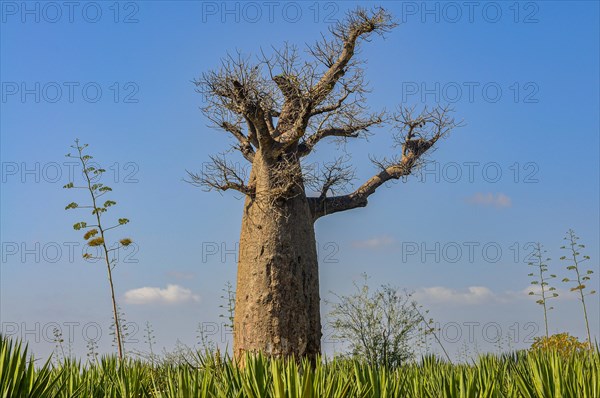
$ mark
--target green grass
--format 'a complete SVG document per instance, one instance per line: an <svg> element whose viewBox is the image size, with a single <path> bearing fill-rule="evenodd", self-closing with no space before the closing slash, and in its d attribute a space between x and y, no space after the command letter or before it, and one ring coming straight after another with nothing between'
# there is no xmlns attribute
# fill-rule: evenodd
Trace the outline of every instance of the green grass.
<svg viewBox="0 0 600 398"><path fill-rule="evenodd" d="M308 362L297 363L293 361L271 360L259 355L247 358L247 366L241 370L231 360L200 354L192 361L183 364L163 363L154 364L141 360L127 359L120 363L115 356L102 356L97 363L85 365L75 360L66 360L56 366L48 362L35 365L22 344L2 337L0 341L0 393L2 397L249 397L313 397L317 398L356 397L372 398L405 397L434 398L447 397L474 398L499 397L600 398L600 355L598 349L566 355L554 351L520 352L510 354L481 356L475 363L454 365L432 356L425 357L421 361L394 369L377 368L354 360L335 360L311 366Z"/></svg>

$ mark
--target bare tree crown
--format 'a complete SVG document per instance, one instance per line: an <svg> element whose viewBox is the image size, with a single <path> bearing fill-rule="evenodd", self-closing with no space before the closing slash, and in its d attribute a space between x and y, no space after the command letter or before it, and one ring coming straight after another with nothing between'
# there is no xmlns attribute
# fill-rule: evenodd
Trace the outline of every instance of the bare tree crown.
<svg viewBox="0 0 600 398"><path fill-rule="evenodd" d="M382 35L397 26L391 15L383 8L366 9L358 8L346 14L345 19L329 28L329 34L307 48L307 57L301 57L297 47L286 43L281 49L274 49L270 56L262 52L256 64L239 54L226 56L218 70L203 73L194 83L206 102L202 109L203 113L215 127L231 134L237 142L234 146L247 161L254 164L257 158L268 168L282 170L289 167L298 168L300 159L310 154L324 138L333 137L339 140L366 137L371 127L387 124L395 130L394 139L401 151L394 159L374 161L381 170L353 192L332 197L353 179L353 171L340 159L324 165L322 175L314 176L310 181L320 183L319 197L308 198L314 220L324 215L367 205L367 197L386 181L409 175L435 143L459 125L450 115L450 109L439 107L416 114L413 109L402 107L394 114L383 112L368 113L365 95L368 91L360 61L356 56L360 43L371 39L373 35ZM189 173L191 183L222 191L232 189L252 197L259 194L253 183L222 156L212 157L213 165L200 173ZM288 171L284 174L289 178L299 178L302 186L307 182L306 174Z"/></svg>

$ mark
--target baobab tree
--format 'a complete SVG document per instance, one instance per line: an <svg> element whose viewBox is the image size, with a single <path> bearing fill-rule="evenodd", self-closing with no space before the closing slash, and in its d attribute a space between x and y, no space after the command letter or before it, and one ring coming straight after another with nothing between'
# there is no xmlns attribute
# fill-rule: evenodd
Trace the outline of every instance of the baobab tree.
<svg viewBox="0 0 600 398"><path fill-rule="evenodd" d="M239 358L245 352L262 352L274 356L313 357L320 353L321 330L318 267L314 225L317 220L327 215L366 206L369 197L386 182L408 176L422 164L425 154L457 125L446 108L425 109L417 114L411 109L402 106L396 113L368 112L365 95L367 91L362 63L357 56L358 46L377 35L383 35L396 26L391 15L381 7L370 10L357 8L336 24L302 56L296 47L288 44L268 54L264 52L254 61L240 54L224 57L218 70L203 73L195 82L198 92L204 95L203 113L215 127L231 135L236 140L233 146L251 165L251 173L245 173L229 157L228 153L211 157L212 162L199 173L189 173L190 183L220 191L235 190L245 196L239 247L234 329L234 355ZM306 158L327 140L346 140L366 137L372 127L385 125L392 129L397 156L373 160L379 171L355 190L348 192L348 184L353 178L352 168L341 157L318 168L304 167Z"/></svg>

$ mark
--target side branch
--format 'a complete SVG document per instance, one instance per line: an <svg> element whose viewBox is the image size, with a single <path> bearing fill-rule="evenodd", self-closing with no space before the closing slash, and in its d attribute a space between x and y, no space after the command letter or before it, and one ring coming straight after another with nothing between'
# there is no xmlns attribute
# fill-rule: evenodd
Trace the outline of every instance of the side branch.
<svg viewBox="0 0 600 398"><path fill-rule="evenodd" d="M263 109L259 107L252 108L253 117L247 120L250 131L252 131L252 137L256 137L260 150L266 154L280 146L278 142L274 140L273 136L271 135L273 128L270 114L266 114Z"/></svg>
<svg viewBox="0 0 600 398"><path fill-rule="evenodd" d="M332 127L319 129L298 146L298 156L305 156L310 153L318 142L327 137L357 138L361 136L361 133L366 133L370 127L381 124L385 122L385 116L382 112L382 114L372 116L370 119L357 122L341 127Z"/></svg>
<svg viewBox="0 0 600 398"><path fill-rule="evenodd" d="M254 189L245 184L245 180L244 169L237 170L234 165L227 162L224 157L211 156L212 163L206 164L200 173L194 173L187 171L188 175L190 179L185 181L193 185L202 187L209 191L211 190L226 191L230 189L235 190L246 195L254 196Z"/></svg>
<svg viewBox="0 0 600 398"><path fill-rule="evenodd" d="M238 140L239 144L238 148L244 157L250 162L252 162L254 157L255 152L249 139L249 138L244 135L239 127L228 122L224 122L220 125L223 129L229 132Z"/></svg>
<svg viewBox="0 0 600 398"><path fill-rule="evenodd" d="M341 94L341 96L337 99L335 103L320 107L317 108L311 111L310 116L314 116L335 111L341 108L344 103L349 96L353 92L349 90Z"/></svg>
<svg viewBox="0 0 600 398"><path fill-rule="evenodd" d="M348 68L355 53L356 48L359 38L368 39L369 35L373 33L383 34L396 26L391 17L386 11L381 8L374 12L370 12L362 8L358 8L347 16L346 20L334 27L331 31L341 43L341 49L335 61L327 54L320 54L326 59L330 59L332 62L329 68L324 74L317 84L311 90L310 95L314 105L320 104L329 94L334 88L339 79L346 73ZM324 50L319 48L315 48L317 55ZM332 49L328 47L327 50Z"/></svg>
<svg viewBox="0 0 600 398"><path fill-rule="evenodd" d="M365 207L368 203L368 197L374 193L376 189L391 179L398 179L411 173L412 166L408 160L398 164L389 166L368 180L355 191L349 194L337 196L329 197L309 198L309 202L314 220L323 216L360 207Z"/></svg>
<svg viewBox="0 0 600 398"><path fill-rule="evenodd" d="M317 198L308 198L314 220L325 215L366 206L368 202L368 197L387 181L407 176L422 163L422 158L434 145L439 139L447 135L453 129L461 126L462 122L456 122L449 114L452 110L448 108L436 108L431 111L425 110L416 117L412 117L413 109L401 108L398 114L393 117L395 127L399 130L394 137L397 145L401 147L401 156L390 161L373 161L381 168L380 172L368 180L352 193L340 196L326 197L322 194Z"/></svg>

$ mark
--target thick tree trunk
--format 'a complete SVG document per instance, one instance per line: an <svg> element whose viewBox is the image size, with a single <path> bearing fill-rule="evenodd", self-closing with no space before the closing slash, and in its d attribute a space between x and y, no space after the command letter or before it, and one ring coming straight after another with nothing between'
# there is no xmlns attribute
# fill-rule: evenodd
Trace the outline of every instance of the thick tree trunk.
<svg viewBox="0 0 600 398"><path fill-rule="evenodd" d="M273 200L260 192L274 192L272 171L258 155L254 160L250 182L256 186L256 197L246 197L240 239L234 326L234 355L242 361L245 352L262 352L272 356L314 357L320 353L321 328L317 254L313 222L304 189L300 186L294 188L292 198Z"/></svg>

